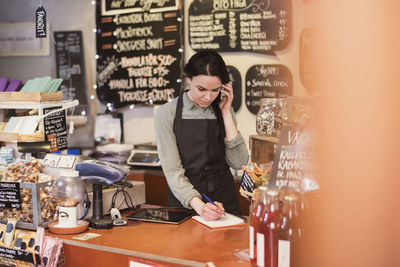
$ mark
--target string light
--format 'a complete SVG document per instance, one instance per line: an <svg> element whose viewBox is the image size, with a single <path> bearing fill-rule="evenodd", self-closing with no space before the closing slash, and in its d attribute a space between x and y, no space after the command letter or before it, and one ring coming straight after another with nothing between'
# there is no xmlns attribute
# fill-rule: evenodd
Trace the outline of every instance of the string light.
<svg viewBox="0 0 400 267"><path fill-rule="evenodd" d="M96 54L95 57L97 59L99 59L99 55Z"/></svg>
<svg viewBox="0 0 400 267"><path fill-rule="evenodd" d="M132 110L133 110L135 106L134 104L133 104L128 107Z"/></svg>
<svg viewBox="0 0 400 267"><path fill-rule="evenodd" d="M94 100L95 98L94 94L93 96L92 94L90 97L91 100Z"/></svg>
<svg viewBox="0 0 400 267"><path fill-rule="evenodd" d="M95 84L94 86L93 84L93 89L97 89L97 84Z"/></svg>
<svg viewBox="0 0 400 267"><path fill-rule="evenodd" d="M184 51L183 48L179 48L178 51L181 53Z"/></svg>
<svg viewBox="0 0 400 267"><path fill-rule="evenodd" d="M93 33L96 33L98 31L96 30L98 29L94 28L92 29Z"/></svg>
<svg viewBox="0 0 400 267"><path fill-rule="evenodd" d="M86 111L84 109L81 113L82 116L85 116L86 115Z"/></svg>
<svg viewBox="0 0 400 267"><path fill-rule="evenodd" d="M96 5L96 1L91 1L92 6L93 5Z"/></svg>

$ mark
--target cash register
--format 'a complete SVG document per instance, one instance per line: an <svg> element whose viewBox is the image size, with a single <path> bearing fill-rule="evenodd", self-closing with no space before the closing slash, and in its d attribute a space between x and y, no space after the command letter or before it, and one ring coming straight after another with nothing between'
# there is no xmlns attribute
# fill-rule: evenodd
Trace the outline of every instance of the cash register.
<svg viewBox="0 0 400 267"><path fill-rule="evenodd" d="M134 166L155 167L160 167L161 165L157 150L156 144L153 142L147 142L149 143L136 144L130 154L130 155L127 160L127 164L130 165Z"/></svg>

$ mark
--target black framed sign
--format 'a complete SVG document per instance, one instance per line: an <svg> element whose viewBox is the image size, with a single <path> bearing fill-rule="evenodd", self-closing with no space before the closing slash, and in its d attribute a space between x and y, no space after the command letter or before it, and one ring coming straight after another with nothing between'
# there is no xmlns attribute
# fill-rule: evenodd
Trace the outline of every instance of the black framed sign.
<svg viewBox="0 0 400 267"><path fill-rule="evenodd" d="M97 97L104 104L110 104L117 108L132 104L163 104L179 94L181 70L182 68L182 22L183 18L180 0L158 1L126 1L102 0L98 2L96 11L97 25Z"/></svg>
<svg viewBox="0 0 400 267"><path fill-rule="evenodd" d="M289 45L292 34L292 7L291 0L237 0L233 1L223 0L216 1L194 0L189 8L189 15L188 19L189 31L189 42L191 47L195 50L213 50L223 52L252 52L275 55L275 51L281 50Z"/></svg>
<svg viewBox="0 0 400 267"><path fill-rule="evenodd" d="M317 185L312 185L315 183L317 167L316 166L316 153L315 146L316 142L315 133L309 128L302 125L290 124L284 124L281 130L276 150L274 154L273 166L271 171L271 175L268 184L268 188L279 189L284 189L290 191L312 190L316 189Z"/></svg>
<svg viewBox="0 0 400 267"><path fill-rule="evenodd" d="M84 55L82 33L81 31L56 31L54 34L56 43L55 48L56 58L57 76L64 80L60 86L64 99L79 99L79 104L75 111L80 114L83 110L88 114L87 86L84 61Z"/></svg>
<svg viewBox="0 0 400 267"><path fill-rule="evenodd" d="M313 90L313 61L314 63L313 54L313 32L312 28L305 28L301 33L299 47L299 67L300 79L303 85L309 90Z"/></svg>
<svg viewBox="0 0 400 267"><path fill-rule="evenodd" d="M271 98L284 97L291 96L293 92L293 79L292 74L286 66L278 64L274 64L270 65L255 65L249 68L246 74L246 78L245 82L246 86L246 105L250 112L256 115L260 106L260 102L261 98Z"/></svg>

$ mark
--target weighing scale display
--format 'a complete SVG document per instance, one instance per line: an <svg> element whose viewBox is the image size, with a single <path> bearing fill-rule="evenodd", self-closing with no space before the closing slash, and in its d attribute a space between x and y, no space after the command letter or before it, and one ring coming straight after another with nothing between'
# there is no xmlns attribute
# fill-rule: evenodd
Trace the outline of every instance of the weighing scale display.
<svg viewBox="0 0 400 267"><path fill-rule="evenodd" d="M135 165L152 166L161 166L160 163L160 161L157 153L155 152L148 152L132 151L131 155L129 158L127 163L131 165Z"/></svg>

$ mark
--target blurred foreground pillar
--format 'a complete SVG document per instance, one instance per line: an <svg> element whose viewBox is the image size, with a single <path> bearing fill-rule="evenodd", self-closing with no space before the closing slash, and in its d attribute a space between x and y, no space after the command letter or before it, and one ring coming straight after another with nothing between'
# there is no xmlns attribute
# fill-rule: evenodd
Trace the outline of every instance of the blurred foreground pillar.
<svg viewBox="0 0 400 267"><path fill-rule="evenodd" d="M317 31L315 75L320 98L318 116L318 128L320 132L321 142L319 147L321 172L319 180L321 184L321 196L316 214L318 225L310 229L312 234L303 246L308 250L301 257L302 266L328 267L359 266L367 267L372 266L400 266L400 99L400 0L372 1L349 1L312 1L317 9L315 25Z"/></svg>

